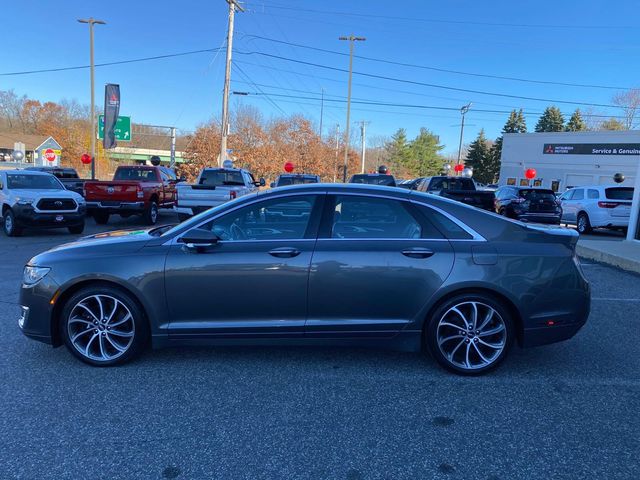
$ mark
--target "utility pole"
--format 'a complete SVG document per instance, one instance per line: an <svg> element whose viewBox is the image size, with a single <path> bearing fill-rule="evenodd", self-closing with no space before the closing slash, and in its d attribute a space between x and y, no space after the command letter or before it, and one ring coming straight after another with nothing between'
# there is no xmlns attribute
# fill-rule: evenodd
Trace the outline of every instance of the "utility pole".
<svg viewBox="0 0 640 480"><path fill-rule="evenodd" d="M90 104L91 126L90 144L91 164L91 180L95 179L95 167L96 145L95 145L97 133L96 128L95 103L95 77L94 72L95 68L94 55L94 33L93 28L95 24L106 24L106 22L91 17L88 19L78 19L78 22L90 25L89 26L90 44L90 87L91 95Z"/></svg>
<svg viewBox="0 0 640 480"><path fill-rule="evenodd" d="M461 153L463 138L464 127L465 117L466 114L469 110L472 104L471 102L461 108L460 111L462 116L461 127L458 153L457 164L460 164L461 160Z"/></svg>
<svg viewBox="0 0 640 480"><path fill-rule="evenodd" d="M176 128L174 127L170 127L171 137L170 158L170 168L174 168L175 164L176 139Z"/></svg>
<svg viewBox="0 0 640 480"><path fill-rule="evenodd" d="M231 69L234 20L236 7L239 11L244 12L244 10L239 4L237 0L226 0L229 6L228 21L227 47L226 52L226 62L225 77L223 93L222 113L221 134L221 143L219 161L219 165L221 168L226 157L227 153L227 137L229 133L229 114L228 109Z"/></svg>
<svg viewBox="0 0 640 480"><path fill-rule="evenodd" d="M335 164L334 177L333 181L334 183L337 181L338 165L339 143L340 127L340 124L336 124L336 133L335 138L336 142L335 157Z"/></svg>
<svg viewBox="0 0 640 480"><path fill-rule="evenodd" d="M361 135L361 173L365 173L365 166L366 144L366 126L370 122L361 121L360 123Z"/></svg>
<svg viewBox="0 0 640 480"><path fill-rule="evenodd" d="M320 121L319 132L320 140L322 140L323 128L323 117L324 97L324 88L321 88L321 104Z"/></svg>
<svg viewBox="0 0 640 480"><path fill-rule="evenodd" d="M346 183L348 164L349 136L350 118L351 88L352 90L352 69L353 59L354 41L364 41L367 39L363 37L356 37L352 34L348 37L341 36L338 40L348 40L350 43L349 68L348 88L347 107L345 137L344 169L343 176L343 182Z"/></svg>

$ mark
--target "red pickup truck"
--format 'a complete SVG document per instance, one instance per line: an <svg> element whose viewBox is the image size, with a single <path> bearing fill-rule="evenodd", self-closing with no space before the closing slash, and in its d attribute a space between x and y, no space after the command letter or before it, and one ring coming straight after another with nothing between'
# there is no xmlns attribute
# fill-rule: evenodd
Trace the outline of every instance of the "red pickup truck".
<svg viewBox="0 0 640 480"><path fill-rule="evenodd" d="M142 215L147 224L154 225L157 221L159 208L173 208L176 201L176 184L179 180L171 169L160 166L121 166L116 169L113 181L87 181L84 185L84 194L87 205L87 213L93 216L97 224L107 224L110 214L118 214L124 218L134 215Z"/></svg>

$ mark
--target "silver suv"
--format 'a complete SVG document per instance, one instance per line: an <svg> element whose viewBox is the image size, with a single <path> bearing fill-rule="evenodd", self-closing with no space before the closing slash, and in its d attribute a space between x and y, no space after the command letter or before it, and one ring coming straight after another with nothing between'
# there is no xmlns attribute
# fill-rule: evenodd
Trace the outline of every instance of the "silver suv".
<svg viewBox="0 0 640 480"><path fill-rule="evenodd" d="M632 201L635 188L616 185L614 186L596 185L572 188L561 195L562 218L560 222L576 225L578 232L582 234L588 233L595 228L619 229L624 231L628 228Z"/></svg>

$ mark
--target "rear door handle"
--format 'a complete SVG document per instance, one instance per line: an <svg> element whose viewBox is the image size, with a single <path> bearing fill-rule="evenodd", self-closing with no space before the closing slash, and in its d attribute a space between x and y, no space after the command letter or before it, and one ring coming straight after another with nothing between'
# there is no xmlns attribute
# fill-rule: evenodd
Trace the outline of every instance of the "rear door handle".
<svg viewBox="0 0 640 480"><path fill-rule="evenodd" d="M291 247L280 247L271 250L267 253L275 257L282 258L289 258L297 256L301 253L298 249Z"/></svg>
<svg viewBox="0 0 640 480"><path fill-rule="evenodd" d="M433 251L427 248L416 247L414 248L410 248L404 249L400 252L404 255L411 258L428 258L434 255Z"/></svg>

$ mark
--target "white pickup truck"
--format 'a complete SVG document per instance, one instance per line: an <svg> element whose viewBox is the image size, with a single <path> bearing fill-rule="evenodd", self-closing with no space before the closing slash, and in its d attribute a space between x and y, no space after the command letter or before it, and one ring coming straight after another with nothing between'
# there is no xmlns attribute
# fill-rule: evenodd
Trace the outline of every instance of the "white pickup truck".
<svg viewBox="0 0 640 480"><path fill-rule="evenodd" d="M266 181L262 178L257 182L250 172L244 169L228 168L205 168L200 173L194 184L180 183L176 185L177 197L175 210L182 222L191 216L237 198L257 191L260 186L264 186Z"/></svg>

